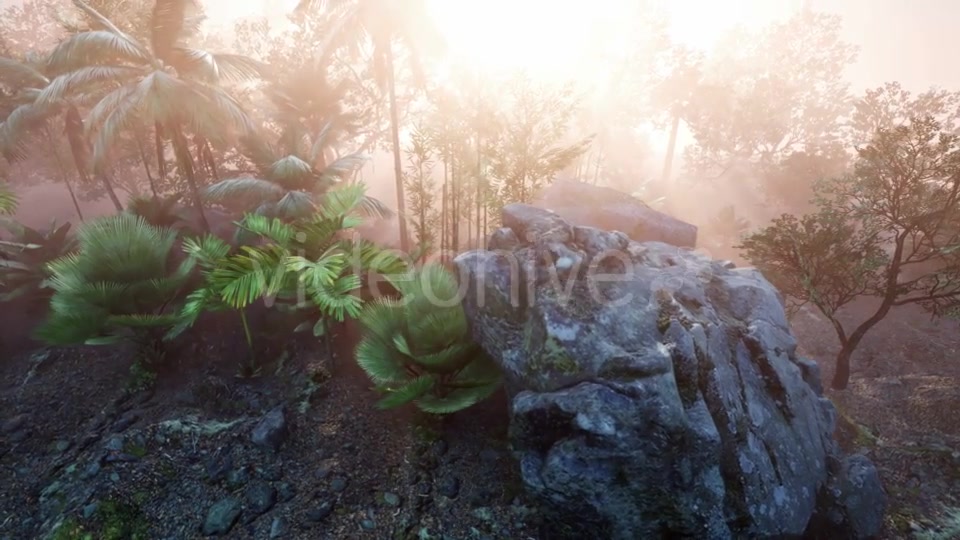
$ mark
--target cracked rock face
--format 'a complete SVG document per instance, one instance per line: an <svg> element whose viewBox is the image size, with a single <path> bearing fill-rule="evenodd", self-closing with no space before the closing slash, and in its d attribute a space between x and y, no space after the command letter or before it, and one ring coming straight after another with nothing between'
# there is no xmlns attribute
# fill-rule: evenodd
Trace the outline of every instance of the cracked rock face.
<svg viewBox="0 0 960 540"><path fill-rule="evenodd" d="M821 395L816 363L798 357L779 294L756 270L736 268L660 242L635 243L621 233L571 225L552 212L524 205L510 205L504 209L504 227L491 237L490 250L464 253L454 261L466 286L465 306L477 342L502 366L511 398L511 437L526 486L557 519L553 537L621 539L679 537L718 539L788 537L867 538L880 532L885 498L874 466L864 457L850 464L831 437L836 417L831 403Z"/></svg>

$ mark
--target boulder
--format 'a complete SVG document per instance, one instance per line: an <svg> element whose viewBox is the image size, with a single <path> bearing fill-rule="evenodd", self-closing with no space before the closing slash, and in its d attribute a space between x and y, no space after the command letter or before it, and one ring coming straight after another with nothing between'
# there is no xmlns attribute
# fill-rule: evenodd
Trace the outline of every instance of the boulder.
<svg viewBox="0 0 960 540"><path fill-rule="evenodd" d="M824 535L834 538L868 538L881 528L885 497L872 464L864 457L848 463L832 438L836 410L821 394L816 364L797 356L797 346L785 316L782 297L757 270L737 268L661 242L634 242L621 233L571 225L554 213L513 204L502 212L506 228L495 233L497 250L465 252L454 261L466 286L464 304L475 339L503 370L511 406L510 436L525 486L557 525L550 538L783 538Z"/></svg>
<svg viewBox="0 0 960 540"><path fill-rule="evenodd" d="M573 225L594 227L602 230L621 231L635 241L658 241L680 247L696 247L697 227L651 208L642 201L628 194L611 188L567 180L559 180L543 189L534 200L533 205L554 212Z"/></svg>

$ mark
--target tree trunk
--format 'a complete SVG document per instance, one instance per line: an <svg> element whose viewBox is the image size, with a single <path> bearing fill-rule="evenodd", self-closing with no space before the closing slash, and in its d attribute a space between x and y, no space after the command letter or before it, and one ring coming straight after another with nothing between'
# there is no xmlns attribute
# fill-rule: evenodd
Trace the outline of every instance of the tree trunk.
<svg viewBox="0 0 960 540"><path fill-rule="evenodd" d="M443 178L441 208L441 234L440 251L441 263L445 262L446 255L446 251L448 244L448 216L449 212L448 203L448 169L447 158L445 154L443 157Z"/></svg>
<svg viewBox="0 0 960 540"><path fill-rule="evenodd" d="M399 137L399 122L397 106L395 82L394 63L392 48L388 41L385 51L390 112L392 147L394 162L395 184L397 192L397 209L399 224L400 246L402 251L407 252L409 251L405 206L405 197L402 179L402 170L401 153Z"/></svg>
<svg viewBox="0 0 960 540"><path fill-rule="evenodd" d="M88 181L87 170L87 150L86 141L83 137L84 129L83 123L78 111L72 104L68 109L65 118L65 130L71 149L75 165L77 168L81 181ZM119 213L125 209L117 196L112 184L105 174L98 174L110 199Z"/></svg>
<svg viewBox="0 0 960 540"><path fill-rule="evenodd" d="M834 375L831 383L831 387L836 390L845 390L848 384L850 375L850 361L854 348L848 343L843 345L836 358Z"/></svg>
<svg viewBox="0 0 960 540"><path fill-rule="evenodd" d="M139 131L135 131L135 138L140 156L142 162L146 173L151 192L154 198L158 198L158 191L153 177L151 173L146 152L141 135Z"/></svg>
<svg viewBox="0 0 960 540"><path fill-rule="evenodd" d="M164 141L163 143L164 131L162 125L159 123L155 123L154 130L155 128L155 151L158 163L158 182L165 182L167 174L166 163L164 153Z"/></svg>
<svg viewBox="0 0 960 540"><path fill-rule="evenodd" d="M669 140L661 178L662 183L666 186L672 175L672 164L673 164L680 119L679 113L674 112Z"/></svg>
<svg viewBox="0 0 960 540"><path fill-rule="evenodd" d="M171 139L178 162L187 180L193 201L197 209L202 229L206 233L210 232L210 228L205 215L203 207L203 201L198 187L193 164L193 159L189 151L189 147L186 139L178 127L171 131Z"/></svg>
<svg viewBox="0 0 960 540"><path fill-rule="evenodd" d="M70 196L76 212L80 221L83 222L84 218L75 192L69 180L68 175L59 151L56 145L56 140L52 135L47 127L44 127L45 134L50 145L58 166L58 170L62 180L66 187Z"/></svg>
<svg viewBox="0 0 960 540"><path fill-rule="evenodd" d="M451 244L451 250L454 257L459 253L460 227L460 193L458 164L456 158L452 158L450 174L451 182L451 190L450 194L451 200L451 234L450 238Z"/></svg>

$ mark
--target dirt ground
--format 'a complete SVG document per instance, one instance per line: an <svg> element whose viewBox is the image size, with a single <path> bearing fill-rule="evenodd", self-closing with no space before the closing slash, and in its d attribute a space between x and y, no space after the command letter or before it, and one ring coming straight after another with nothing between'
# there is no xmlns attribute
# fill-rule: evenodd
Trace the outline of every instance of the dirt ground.
<svg viewBox="0 0 960 540"><path fill-rule="evenodd" d="M880 469L890 501L887 517L886 538L907 538L936 527L960 506L960 392L960 322L949 320L934 320L917 306L902 306L895 309L867 335L852 361L853 374L848 390L828 392L841 415L839 439L850 450L861 450L871 457ZM827 321L801 312L791 321L803 355L816 359L821 367L827 385L833 372L833 356L839 348L835 334ZM861 301L848 310L845 317L846 327L851 328L872 314L873 303ZM960 538L960 528L946 534L943 538Z"/></svg>
<svg viewBox="0 0 960 540"><path fill-rule="evenodd" d="M38 349L26 336L33 322L5 308L0 319L4 341L0 363L0 408L3 412L0 457L5 480L0 487L0 540L36 538L59 518L96 538L175 539L202 538L201 528L213 506L233 498L242 502L243 511L227 538L511 538L537 538L537 524L522 499L518 474L506 450L506 402L502 394L479 406L436 423L409 410L381 411L374 406L378 396L351 360L355 331L343 325L333 335L334 362L327 361L325 346L314 338L272 340L269 321L260 321L257 356L264 374L256 379L236 379L237 359L246 353L239 323L228 318L206 321L181 344L172 348L152 390L131 389L130 351L123 348ZM251 431L262 416L283 401L290 435L276 453L251 445Z"/></svg>

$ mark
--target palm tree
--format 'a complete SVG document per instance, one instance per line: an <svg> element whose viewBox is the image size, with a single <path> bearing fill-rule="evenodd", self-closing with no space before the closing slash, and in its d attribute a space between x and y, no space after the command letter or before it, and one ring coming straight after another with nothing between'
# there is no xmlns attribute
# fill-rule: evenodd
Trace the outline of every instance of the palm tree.
<svg viewBox="0 0 960 540"><path fill-rule="evenodd" d="M263 64L241 55L212 53L183 45L184 39L195 33L199 22L199 6L195 0L156 0L150 19L151 36L149 46L121 30L108 19L81 0L72 0L93 21L92 30L77 33L60 43L50 54L48 67L59 74L36 98L39 105L58 101L71 94L93 90L106 92L89 113L87 132L93 136L93 159L95 168L103 167L110 150L122 132L145 125L154 127L158 163L163 171L165 136L170 138L179 170L186 179L195 205L199 208L202 226L208 227L203 212L195 165L186 134L190 130L207 142L222 143L236 130L245 133L253 131L252 123L239 103L219 85L224 82L244 82L263 76L266 68Z"/></svg>
<svg viewBox="0 0 960 540"><path fill-rule="evenodd" d="M261 215L289 220L305 218L318 211L318 198L334 186L345 181L367 161L368 157L358 154L350 154L338 158L330 164L325 164L324 153L330 139L335 137L334 123L327 123L311 141L300 137L294 139L288 133L282 134L280 143L290 145L281 149L268 143L262 136L250 136L245 139L246 153L258 169L259 177L243 177L223 180L207 188L204 195L206 200L223 203L238 202L244 209ZM366 215L379 218L390 217L391 211L375 198L364 195L361 201L361 209Z"/></svg>
<svg viewBox="0 0 960 540"><path fill-rule="evenodd" d="M394 42L398 42L408 49L414 77L420 84L424 79L420 58L424 48L435 47L442 42L439 33L428 22L426 0L300 0L295 11L300 12L319 10L331 16L333 21L328 40L322 52L326 57L344 45L356 53L368 38L372 49L373 72L379 86L387 91L389 102L391 130L391 142L394 161L395 184L397 192L397 209L399 216L401 249L406 251L410 248L405 217L405 202L399 134L399 116L397 103L395 78L396 74Z"/></svg>
<svg viewBox="0 0 960 540"><path fill-rule="evenodd" d="M43 72L44 67L42 62L32 59L21 61L12 58L0 57L0 83L9 89L5 99L0 124L0 151L10 160L20 159L28 154L27 134L31 131L40 133L47 144L59 167L62 180L67 188L78 216L82 222L83 216L73 186L62 163L58 143L50 129L48 121L62 114L64 118L64 129L69 141L74 161L81 183L90 183L87 174L86 141L83 135L82 123L74 101L63 100L43 106L37 104L36 97L51 81ZM111 184L107 178L103 177L105 188L117 208L122 209Z"/></svg>

